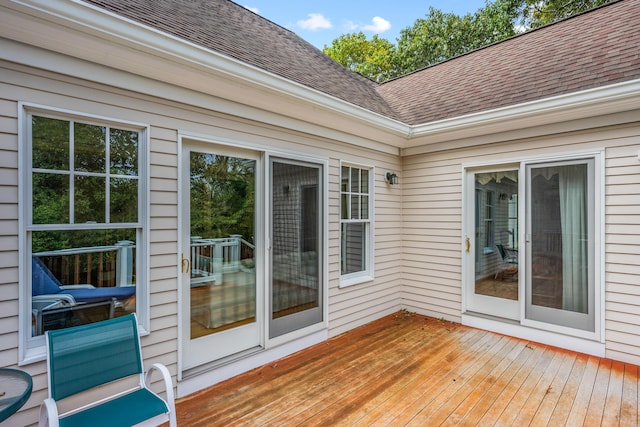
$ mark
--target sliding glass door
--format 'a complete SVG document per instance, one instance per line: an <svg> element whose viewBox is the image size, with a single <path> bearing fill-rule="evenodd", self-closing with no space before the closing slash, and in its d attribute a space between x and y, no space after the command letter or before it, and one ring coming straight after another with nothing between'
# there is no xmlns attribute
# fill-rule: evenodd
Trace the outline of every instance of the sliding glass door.
<svg viewBox="0 0 640 427"><path fill-rule="evenodd" d="M258 286L258 266L261 260L260 243L258 229L260 199L256 191L260 169L260 153L236 150L210 144L184 144L183 148L183 216L186 224L183 240L183 271L185 284L183 288L183 363L185 368L191 368L260 347L262 325L260 313L261 292Z"/></svg>
<svg viewBox="0 0 640 427"><path fill-rule="evenodd" d="M298 338L296 331L323 327L325 312L324 199L325 164L311 161L285 159L272 156L264 152L205 142L185 140L182 147L182 274L181 303L182 367L188 370L232 360L268 347L273 339L283 342Z"/></svg>
<svg viewBox="0 0 640 427"><path fill-rule="evenodd" d="M599 337L598 312L602 304L597 279L601 261L598 251L601 215L596 201L601 192L597 171L600 156L594 155L589 157L554 161L526 161L515 165L469 169L466 174L464 255L465 263L465 307L467 312L516 321L521 324L587 338Z"/></svg>
<svg viewBox="0 0 640 427"><path fill-rule="evenodd" d="M489 169L467 172L467 203L473 207L473 215L468 215L466 228L470 231L466 237L466 254L469 270L466 297L467 309L472 312L512 319L519 319L519 282L518 209L519 173L518 169Z"/></svg>
<svg viewBox="0 0 640 427"><path fill-rule="evenodd" d="M527 254L526 319L556 324L562 326L589 331L595 331L594 242L594 159L578 161L532 165L527 167L527 179L529 183L527 195L527 221L526 240Z"/></svg>

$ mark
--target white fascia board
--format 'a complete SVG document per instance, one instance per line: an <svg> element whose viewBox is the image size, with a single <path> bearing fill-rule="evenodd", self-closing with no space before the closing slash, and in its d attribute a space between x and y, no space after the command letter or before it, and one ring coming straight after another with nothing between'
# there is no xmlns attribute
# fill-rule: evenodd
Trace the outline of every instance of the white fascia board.
<svg viewBox="0 0 640 427"><path fill-rule="evenodd" d="M496 135L640 108L640 81L636 80L438 121L411 126L368 110L163 32L77 0L13 0L6 6L0 6L0 13L5 8L63 26L69 31L99 37L129 55L144 54L150 62L146 68L127 69L128 62L117 56L112 57L95 52L93 58L79 57L83 59L161 82L184 87L202 95L217 96L246 105L241 111L230 103L224 112L246 118L318 135L393 154L401 153L406 155L435 151L470 144L461 140L492 141L487 135ZM73 53L56 47L58 40L46 41L49 45L36 44L44 37L25 30L17 41L37 46L66 55ZM180 66L202 79L188 88L189 78L183 76L182 82L169 77L175 75ZM206 93L211 81L229 81L227 92ZM2 16L4 22L0 34L9 39L13 37L10 17ZM278 96L258 98L257 93L276 95ZM172 98L183 103L190 99ZM116 83L102 80L106 84ZM243 91L245 98L239 99Z"/></svg>
<svg viewBox="0 0 640 427"><path fill-rule="evenodd" d="M482 135L497 134L517 130L543 126L618 113L640 109L640 79L624 82L543 99L520 104L414 126L407 142L403 149L404 154L417 153L420 148L468 138L476 139Z"/></svg>
<svg viewBox="0 0 640 427"><path fill-rule="evenodd" d="M410 127L402 122L386 117L327 94L300 84L227 56L163 32L78 0L11 0L8 6L18 12L48 21L82 33L93 35L119 46L137 51L174 64L182 64L201 71L203 75L208 75L235 82L237 86L250 87L288 98L292 102L300 102L317 115L320 110L333 117L320 124L337 130L335 116L340 116L343 123L348 124L352 132L357 123L369 129L374 128L386 134L385 143L400 149L401 142L410 132ZM173 83L166 79L166 74L158 70L158 75L151 75L156 66L145 69L145 77ZM119 62L110 63L110 57L101 57L98 63L118 69L125 69L126 64ZM56 50L56 44L52 42L51 46L39 45L44 48L69 55L73 52ZM280 114L291 114L291 109L285 109ZM12 38L8 30L5 37ZM309 122L309 116L303 119Z"/></svg>

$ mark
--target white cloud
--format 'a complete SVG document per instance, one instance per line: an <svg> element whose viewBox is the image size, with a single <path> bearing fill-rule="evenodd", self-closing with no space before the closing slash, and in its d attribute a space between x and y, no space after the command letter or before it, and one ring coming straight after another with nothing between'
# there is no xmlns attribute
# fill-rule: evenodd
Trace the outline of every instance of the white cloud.
<svg viewBox="0 0 640 427"><path fill-rule="evenodd" d="M379 34L389 30L391 27L391 23L383 18L379 17L380 16L376 16L372 18L372 24L363 26L361 30L372 32L376 34Z"/></svg>
<svg viewBox="0 0 640 427"><path fill-rule="evenodd" d="M256 7L254 7L243 5L243 7L251 11L256 14L259 14L259 9Z"/></svg>
<svg viewBox="0 0 640 427"><path fill-rule="evenodd" d="M359 29L360 28L358 24L357 24L352 21L346 21L343 25L343 30L347 32L353 32Z"/></svg>
<svg viewBox="0 0 640 427"><path fill-rule="evenodd" d="M297 27L307 30L315 31L333 28L331 22L321 14L315 13L311 13L307 15L309 18L305 20L301 20L297 22Z"/></svg>

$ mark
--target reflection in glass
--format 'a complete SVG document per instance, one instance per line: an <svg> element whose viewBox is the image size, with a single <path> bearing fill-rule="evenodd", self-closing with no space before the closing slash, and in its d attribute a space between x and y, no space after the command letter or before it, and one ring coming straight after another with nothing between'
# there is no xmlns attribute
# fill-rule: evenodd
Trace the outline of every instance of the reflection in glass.
<svg viewBox="0 0 640 427"><path fill-rule="evenodd" d="M33 168L57 170L69 170L70 128L69 122L65 120L60 120L36 116L32 116L32 142L33 146L32 151L32 162Z"/></svg>
<svg viewBox="0 0 640 427"><path fill-rule="evenodd" d="M113 317L135 312L136 306L136 229L119 229L113 230L34 231L31 235L32 251L32 336L42 335L46 330L59 329L103 320Z"/></svg>
<svg viewBox="0 0 640 427"><path fill-rule="evenodd" d="M137 222L138 210L137 211L138 201L138 180L126 178L110 178L110 223L132 223Z"/></svg>
<svg viewBox="0 0 640 427"><path fill-rule="evenodd" d="M255 183L256 161L252 160L206 153L192 152L190 158L191 179L190 190L191 272L191 339L251 323L256 321L255 220Z"/></svg>
<svg viewBox="0 0 640 427"><path fill-rule="evenodd" d="M366 223L343 223L341 239L343 248L342 252L341 273L343 275L362 271L366 269L365 258L367 244L365 231Z"/></svg>
<svg viewBox="0 0 640 427"><path fill-rule="evenodd" d="M139 133L134 131L121 130L112 128L110 131L110 151L111 173L118 175L138 176L138 157Z"/></svg>
<svg viewBox="0 0 640 427"><path fill-rule="evenodd" d="M513 300L518 300L518 233L517 224L518 170L475 173L475 213L475 294Z"/></svg>
<svg viewBox="0 0 640 427"><path fill-rule="evenodd" d="M60 174L33 172L32 177L33 197L32 204L34 224L61 224L69 222L69 176Z"/></svg>
<svg viewBox="0 0 640 427"><path fill-rule="evenodd" d="M75 176L74 183L74 211L75 223L106 223L105 210L106 190L105 186L106 178L101 176L80 176Z"/></svg>
<svg viewBox="0 0 640 427"><path fill-rule="evenodd" d="M81 123L74 123L74 169L77 171L103 173L105 172L106 151L106 128L102 126L98 126Z"/></svg>

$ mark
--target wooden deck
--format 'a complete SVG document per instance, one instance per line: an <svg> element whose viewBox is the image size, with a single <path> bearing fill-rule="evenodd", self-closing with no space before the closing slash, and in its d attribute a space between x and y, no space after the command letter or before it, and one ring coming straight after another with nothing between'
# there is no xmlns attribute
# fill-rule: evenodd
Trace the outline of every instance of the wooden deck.
<svg viewBox="0 0 640 427"><path fill-rule="evenodd" d="M177 402L178 423L182 426L375 426L488 425L519 426L582 426L638 426L639 405L639 375L637 366L590 356L407 313L399 312L273 363L249 372L182 399Z"/></svg>

